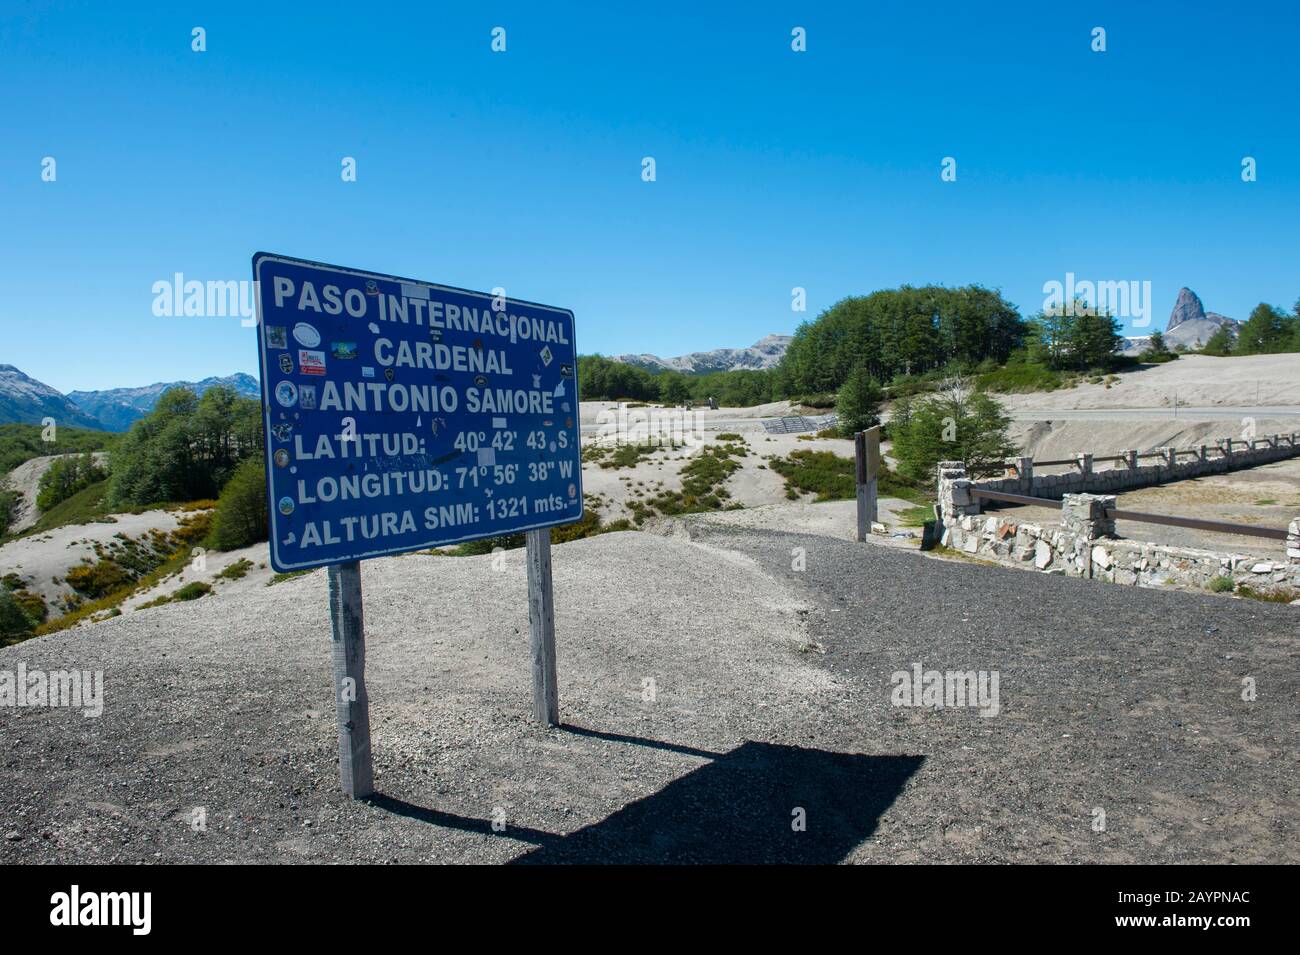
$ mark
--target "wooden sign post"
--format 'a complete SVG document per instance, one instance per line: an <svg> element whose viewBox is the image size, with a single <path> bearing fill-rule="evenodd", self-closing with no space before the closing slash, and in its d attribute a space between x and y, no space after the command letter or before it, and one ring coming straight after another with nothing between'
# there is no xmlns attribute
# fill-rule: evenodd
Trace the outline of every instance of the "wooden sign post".
<svg viewBox="0 0 1300 955"><path fill-rule="evenodd" d="M330 565L328 569L329 598L332 632L332 657L340 758L340 779L344 793L354 799L364 799L374 792L368 701L364 675L365 652L360 565L357 560L345 563Z"/></svg>
<svg viewBox="0 0 1300 955"><path fill-rule="evenodd" d="M877 481L880 463L880 427L876 426L855 434L857 514L857 541L865 541L871 530L871 524L878 521L877 490Z"/></svg>
<svg viewBox="0 0 1300 955"><path fill-rule="evenodd" d="M342 791L355 800L374 794L360 560L526 533L534 717L548 727L559 720L549 528L582 521L584 510L575 320L571 310L424 281L259 251L252 262L257 312L270 565L281 574L328 567L333 672ZM515 388L487 388L486 374L516 374ZM426 375L402 370L435 366L448 374Z"/></svg>
<svg viewBox="0 0 1300 955"><path fill-rule="evenodd" d="M533 689L533 716L536 721L549 726L557 725L559 721L557 671L555 647L554 604L549 527L526 531L528 591Z"/></svg>

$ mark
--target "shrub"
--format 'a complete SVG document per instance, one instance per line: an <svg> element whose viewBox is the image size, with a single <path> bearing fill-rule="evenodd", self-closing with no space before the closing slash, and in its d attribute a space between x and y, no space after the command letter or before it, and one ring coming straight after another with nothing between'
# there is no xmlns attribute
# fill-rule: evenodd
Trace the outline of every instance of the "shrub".
<svg viewBox="0 0 1300 955"><path fill-rule="evenodd" d="M101 559L93 563L78 565L69 569L64 576L66 583L77 592L93 599L103 598L121 589L133 581L132 575L113 559Z"/></svg>
<svg viewBox="0 0 1300 955"><path fill-rule="evenodd" d="M1219 575L1208 580L1205 586L1210 591L1216 593L1223 593L1232 592L1235 588L1234 581L1230 577Z"/></svg>
<svg viewBox="0 0 1300 955"><path fill-rule="evenodd" d="M216 577L222 579L236 580L245 577L248 571L253 565L252 561L242 558L229 565L217 574Z"/></svg>
<svg viewBox="0 0 1300 955"><path fill-rule="evenodd" d="M263 455L258 454L249 458L239 465L221 493L212 520L212 526L208 538L208 546L217 550L232 550L268 540L268 517Z"/></svg>
<svg viewBox="0 0 1300 955"><path fill-rule="evenodd" d="M816 501L826 501L856 498L855 462L828 451L797 450L791 453L788 458L775 457L770 462L771 468L785 479L787 486L787 499L797 499L799 492L816 494Z"/></svg>
<svg viewBox="0 0 1300 955"><path fill-rule="evenodd" d="M201 581L196 581L185 585L180 588L173 594L171 599L175 601L190 601L207 595L212 592L212 588L209 583Z"/></svg>

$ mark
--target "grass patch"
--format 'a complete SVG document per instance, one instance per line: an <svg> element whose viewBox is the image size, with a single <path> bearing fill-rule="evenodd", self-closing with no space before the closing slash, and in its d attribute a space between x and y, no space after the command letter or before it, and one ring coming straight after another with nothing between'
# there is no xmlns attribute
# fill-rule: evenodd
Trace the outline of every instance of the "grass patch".
<svg viewBox="0 0 1300 955"><path fill-rule="evenodd" d="M275 573L265 586L270 587L286 581L292 579L303 576L312 572L311 568L306 570L300 570L283 573Z"/></svg>
<svg viewBox="0 0 1300 955"><path fill-rule="evenodd" d="M1247 585L1243 584L1238 586L1236 592L1239 596L1260 601L1273 603L1288 604L1295 600L1300 598L1300 592L1289 588L1283 588L1275 590L1258 590Z"/></svg>
<svg viewBox="0 0 1300 955"><path fill-rule="evenodd" d="M912 527L921 527L935 519L934 508L929 505L916 505L898 512L898 522L901 526Z"/></svg>
<svg viewBox="0 0 1300 955"><path fill-rule="evenodd" d="M65 499L40 516L34 524L23 532L22 537L70 524L113 523L105 500L108 488L108 481L104 480L91 485Z"/></svg>
<svg viewBox="0 0 1300 955"><path fill-rule="evenodd" d="M582 450L582 462L598 464L602 469L618 469L635 467L639 462L649 459L659 449L674 449L680 446L677 441L652 439L639 444L623 443L615 445L587 445Z"/></svg>
<svg viewBox="0 0 1300 955"><path fill-rule="evenodd" d="M141 506L110 508L106 500L109 483L105 480L91 485L62 501L40 516L32 526L9 539L23 538L65 526L98 523L116 523L113 514L138 514L151 510L184 511L188 515L195 515L194 520L207 520L206 516L199 513L209 510L215 502L204 500L189 502L164 502ZM181 517L182 525L186 524L187 518Z"/></svg>
<svg viewBox="0 0 1300 955"><path fill-rule="evenodd" d="M750 455L745 444L726 443L718 445L708 445L692 458L681 470L682 489L678 491L662 491L644 501L632 501L627 505L633 514L633 521L639 526L649 517L657 515L668 516L738 508L742 505L729 503L730 493L722 485L741 465L738 459Z"/></svg>
<svg viewBox="0 0 1300 955"><path fill-rule="evenodd" d="M741 434L732 432L723 432L716 436L719 441L728 442L736 442L743 441L743 437Z"/></svg>
<svg viewBox="0 0 1300 955"><path fill-rule="evenodd" d="M921 483L888 468L882 468L877 480L877 492L879 496L893 497L904 500L917 505L927 505L933 501L934 497Z"/></svg>
<svg viewBox="0 0 1300 955"><path fill-rule="evenodd" d="M856 499L856 465L854 459L846 458L829 451L798 450L791 453L788 458L775 457L769 462L772 469L786 480L787 498L794 500L804 493L813 494L817 502ZM932 497L921 484L884 467L877 479L877 495L902 499L917 505L927 504Z"/></svg>
<svg viewBox="0 0 1300 955"><path fill-rule="evenodd" d="M855 462L828 451L796 450L786 458L774 457L769 462L771 468L785 479L788 498L796 500L801 493L814 494L817 502L852 499L856 497Z"/></svg>
<svg viewBox="0 0 1300 955"><path fill-rule="evenodd" d="M976 378L976 386L983 391L1006 393L1017 393L1043 391L1052 391L1068 386L1071 382L1067 376L1035 362L1010 362L1001 367L979 374Z"/></svg>
<svg viewBox="0 0 1300 955"><path fill-rule="evenodd" d="M1209 579L1205 584L1205 588L1214 593L1231 593L1235 588L1235 584L1231 577L1220 575Z"/></svg>
<svg viewBox="0 0 1300 955"><path fill-rule="evenodd" d="M249 570L253 567L252 561L245 559L241 559L232 563L226 567L215 576L220 579L235 580L244 578Z"/></svg>
<svg viewBox="0 0 1300 955"><path fill-rule="evenodd" d="M160 565L134 582L99 599L80 603L59 617L36 628L35 635L44 635L70 628L101 613L111 617L120 614L120 604L133 594L150 589L166 578L182 571L191 559L189 548L185 547L176 550Z"/></svg>
<svg viewBox="0 0 1300 955"><path fill-rule="evenodd" d="M172 600L177 601L190 601L207 595L212 592L212 588L209 583L201 581L194 581L179 588L172 596Z"/></svg>

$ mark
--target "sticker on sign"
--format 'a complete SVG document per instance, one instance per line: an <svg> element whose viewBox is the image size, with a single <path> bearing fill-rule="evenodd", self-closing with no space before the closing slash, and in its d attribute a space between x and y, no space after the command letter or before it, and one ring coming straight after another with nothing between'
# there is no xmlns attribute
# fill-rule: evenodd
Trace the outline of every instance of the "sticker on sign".
<svg viewBox="0 0 1300 955"><path fill-rule="evenodd" d="M577 387L570 375L577 358L572 311L482 293L260 252L254 256L272 566L281 573L575 522L583 516Z"/></svg>

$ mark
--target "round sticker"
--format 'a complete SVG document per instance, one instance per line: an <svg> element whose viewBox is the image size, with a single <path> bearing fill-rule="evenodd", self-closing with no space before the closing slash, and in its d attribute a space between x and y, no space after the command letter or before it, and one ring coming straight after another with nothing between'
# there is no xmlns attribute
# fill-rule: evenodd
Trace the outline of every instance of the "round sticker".
<svg viewBox="0 0 1300 955"><path fill-rule="evenodd" d="M288 451L284 449L277 449L274 454L274 461L277 466L284 467L288 465L290 459Z"/></svg>
<svg viewBox="0 0 1300 955"><path fill-rule="evenodd" d="M314 348L321 342L321 337L315 328L311 325L304 322L300 322L294 326L293 335L296 341L303 346L307 348Z"/></svg>
<svg viewBox="0 0 1300 955"><path fill-rule="evenodd" d="M297 403L298 397L297 385L290 381L282 381L276 386L275 393L277 401L284 407L292 407Z"/></svg>
<svg viewBox="0 0 1300 955"><path fill-rule="evenodd" d="M568 486L568 497L572 498L576 497L576 486L571 483Z"/></svg>
<svg viewBox="0 0 1300 955"><path fill-rule="evenodd" d="M281 513L286 516L290 515L294 511L295 503L291 497L286 496L281 498L278 504L278 508Z"/></svg>

